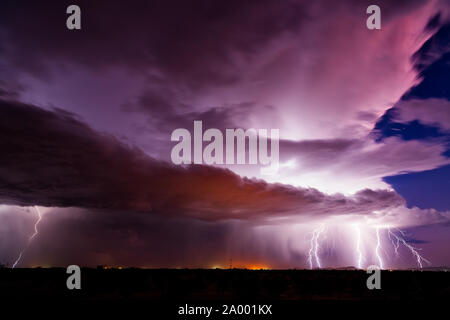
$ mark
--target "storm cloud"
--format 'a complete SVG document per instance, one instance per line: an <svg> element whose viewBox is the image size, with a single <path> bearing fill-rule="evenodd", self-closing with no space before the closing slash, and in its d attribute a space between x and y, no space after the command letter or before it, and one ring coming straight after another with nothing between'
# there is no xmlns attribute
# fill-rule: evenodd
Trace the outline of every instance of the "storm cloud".
<svg viewBox="0 0 450 320"><path fill-rule="evenodd" d="M242 178L229 170L212 167L194 165L186 167L177 166L153 159L135 147L125 145L110 135L98 133L83 123L73 115L65 111L57 109L50 111L26 104L0 101L0 116L1 148L5 154L0 161L0 198L2 203L26 206L38 205L43 206L99 208L151 212L179 216L188 216L207 220L230 219L259 219L286 215L369 214L373 211L399 206L404 201L392 191L382 190L363 190L349 197L338 194L327 195L313 188L296 188L288 185L270 184L261 180Z"/></svg>
<svg viewBox="0 0 450 320"><path fill-rule="evenodd" d="M449 132L447 88L442 80L447 68L449 21L448 1L381 0L376 3L382 8L382 30L366 29L367 8L373 1L349 0L332 3L328 0L132 1L77 1L82 13L82 30L66 30L66 9L71 1L3 1L0 6L0 257L0 261L13 262L26 245L36 223L36 205L43 214L39 234L24 255L21 266L78 264L92 266L98 264L175 267L199 267L227 266L230 258L239 266L261 265L286 268L307 265L311 231L323 224L328 226L327 266L354 265L354 223L360 223L366 236L368 253L377 226L412 228L420 235L408 237L432 253L432 263L448 264L450 258L441 245L450 238L447 226L449 213L430 208L407 207L403 198L386 183L384 177L433 169L450 163L445 152L449 142L440 136L423 139L403 139L397 126L417 122ZM201 120L205 128L280 128L280 169L275 176L262 176L258 166L174 166L170 161L170 133L177 128L192 129L194 120ZM378 124L388 117L395 108L394 134L386 136ZM414 257L409 261L392 261L392 266L415 266ZM419 228L436 224L421 235ZM367 264L377 261L367 255ZM436 192L432 188L416 193ZM413 99L402 101L409 94Z"/></svg>

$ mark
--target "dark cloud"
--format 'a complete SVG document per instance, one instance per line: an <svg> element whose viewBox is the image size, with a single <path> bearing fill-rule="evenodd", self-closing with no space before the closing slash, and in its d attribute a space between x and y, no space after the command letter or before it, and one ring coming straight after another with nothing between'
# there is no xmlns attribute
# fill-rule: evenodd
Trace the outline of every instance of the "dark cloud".
<svg viewBox="0 0 450 320"><path fill-rule="evenodd" d="M243 59L248 59L270 40L287 31L295 30L304 17L301 4L295 1L282 2L269 0L231 1L151 1L135 0L126 5L120 2L102 1L77 1L82 10L82 30L75 32L65 29L66 9L73 2L67 1L48 1L37 3L20 1L3 5L0 15L0 28L5 30L2 49L9 53L14 63L21 68L39 74L45 73L45 63L49 61L76 62L96 68L107 67L113 65L123 65L144 71L159 70L176 82L188 80L190 86L224 84L237 81L237 74L233 54L241 54Z"/></svg>
<svg viewBox="0 0 450 320"><path fill-rule="evenodd" d="M19 96L19 92L24 88L21 88L18 84L12 85L11 83L8 85L2 81L0 79L0 99L12 99L14 100L18 98Z"/></svg>
<svg viewBox="0 0 450 320"><path fill-rule="evenodd" d="M151 158L138 149L124 145L111 136L94 131L71 114L58 109L47 111L31 105L0 101L0 146L4 155L0 160L0 199L3 204L98 208L150 212L178 216L187 216L207 220L230 219L260 219L277 216L343 214L353 213L366 214L373 211L400 205L404 202L395 192L363 190L350 197L337 194L332 196L324 194L315 189L306 189L242 178L228 170L204 166L190 166L186 168L165 163Z"/></svg>
<svg viewBox="0 0 450 320"><path fill-rule="evenodd" d="M141 112L146 115L149 123L148 130L155 134L162 133L166 136L170 136L171 132L177 128L181 128L192 129L194 120L201 120L204 129L213 128L221 129L241 127L243 123L247 122L249 114L257 111L261 112L270 110L271 106L262 107L258 106L251 102L246 102L216 106L212 106L204 110L196 111L194 107L183 102L177 99L175 94L171 94L167 92L156 92L153 90L148 90L135 101L123 105L122 110L126 112Z"/></svg>
<svg viewBox="0 0 450 320"><path fill-rule="evenodd" d="M171 82L188 84L192 88L214 85L224 85L236 82L241 76L239 71L272 40L278 39L287 33L295 34L317 15L327 18L335 12L347 12L360 16L362 24L366 20L365 10L371 1L344 1L330 5L328 1L319 1L314 5L305 0L280 1L274 0L185 1L171 0L160 1L134 0L126 4L120 2L103 0L95 1L81 0L76 3L82 8L82 29L75 32L66 28L66 9L73 1L14 1L3 1L0 12L0 52L9 58L17 68L44 77L49 75L47 68L50 63L80 63L96 69L114 66L125 66L145 72L157 74L163 79L170 78ZM383 10L383 20L387 21L423 5L423 1L378 1Z"/></svg>

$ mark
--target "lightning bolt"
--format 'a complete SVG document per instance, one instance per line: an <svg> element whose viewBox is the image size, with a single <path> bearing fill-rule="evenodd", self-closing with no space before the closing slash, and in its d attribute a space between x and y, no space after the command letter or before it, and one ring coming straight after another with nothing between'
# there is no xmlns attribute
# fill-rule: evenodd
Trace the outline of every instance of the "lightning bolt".
<svg viewBox="0 0 450 320"><path fill-rule="evenodd" d="M321 268L321 263L319 255L319 248L320 250L319 242L319 238L323 231L324 231L324 227L322 224L320 227L313 230L313 234L310 241L310 245L308 261L310 266L310 269L313 269L314 261L313 261L314 259L318 268Z"/></svg>
<svg viewBox="0 0 450 320"><path fill-rule="evenodd" d="M376 227L376 231L377 243L375 250L375 254L377 257L379 264L380 269L383 269L383 261L380 254L381 244L379 229L379 227Z"/></svg>
<svg viewBox="0 0 450 320"><path fill-rule="evenodd" d="M399 254L398 250L400 246L400 241L398 237L395 237L393 236L391 231L389 227L388 231L388 235L394 248L394 249L395 254L398 258Z"/></svg>
<svg viewBox="0 0 450 320"><path fill-rule="evenodd" d="M42 215L40 211L37 206L34 206L38 216L38 218L34 225L34 232L29 238L26 246L20 253L18 257L12 266L13 270L15 268L20 261L24 253L28 248L30 245L32 241L38 234L38 230L37 228L39 224L42 219Z"/></svg>
<svg viewBox="0 0 450 320"><path fill-rule="evenodd" d="M362 267L362 262L363 258L361 248L361 233L360 226L357 224L355 224L354 227L356 230L357 239L356 246L356 250L358 258L357 262L357 266L360 270Z"/></svg>
<svg viewBox="0 0 450 320"><path fill-rule="evenodd" d="M358 269L362 269L367 262L367 256L365 252L365 246L370 243L370 247L374 251L372 257L376 261L380 269L384 269L390 260L387 260L389 256L389 252L393 252L398 259L401 253L400 248L404 246L407 250L408 249L417 262L418 267L423 268L424 263L432 264L420 254L421 249L415 247L408 243L408 238L405 232L397 228L391 230L390 225L367 225L357 222L346 225L348 233L350 226L350 231L353 235L352 239L354 247L354 264ZM334 229L329 229L329 225L322 223L320 225L316 225L309 240L309 250L307 256L307 260L310 269L318 268L322 268L323 258L323 246L329 239L324 235ZM367 227L375 228L375 235L371 232L365 233ZM391 242L393 250L386 251L391 248L389 245Z"/></svg>
<svg viewBox="0 0 450 320"><path fill-rule="evenodd" d="M404 238L405 237L405 233L401 230L397 229L397 231L402 235L400 236L397 235L393 232L392 232L390 228L388 228L388 232L389 236L390 237L394 247L394 249L397 255L398 255L398 249L400 245L400 243L404 245L408 250L410 250L411 254L416 258L417 264L420 268L424 268L422 262L426 262L426 263L430 264L430 262L418 253L419 248L416 248L408 244ZM397 241L395 242L395 244L393 240Z"/></svg>

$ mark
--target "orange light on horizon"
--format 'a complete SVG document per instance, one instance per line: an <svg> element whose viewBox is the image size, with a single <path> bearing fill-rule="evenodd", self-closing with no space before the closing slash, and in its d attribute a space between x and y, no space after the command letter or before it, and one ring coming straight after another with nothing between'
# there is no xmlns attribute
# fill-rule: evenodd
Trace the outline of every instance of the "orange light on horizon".
<svg viewBox="0 0 450 320"><path fill-rule="evenodd" d="M211 266L210 269L237 269L256 270L267 270L272 269L266 265L262 264L248 263L233 263L232 265L228 265L228 266L218 264L214 265Z"/></svg>
<svg viewBox="0 0 450 320"><path fill-rule="evenodd" d="M250 265L252 266L245 267L245 269L252 270L266 270L270 269L270 268L266 266L256 265Z"/></svg>

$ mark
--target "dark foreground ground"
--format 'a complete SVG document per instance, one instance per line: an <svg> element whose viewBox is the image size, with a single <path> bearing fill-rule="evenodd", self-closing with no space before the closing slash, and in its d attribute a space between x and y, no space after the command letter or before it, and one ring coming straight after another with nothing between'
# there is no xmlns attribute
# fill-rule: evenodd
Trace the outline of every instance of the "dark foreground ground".
<svg viewBox="0 0 450 320"><path fill-rule="evenodd" d="M108 311L120 306L145 307L149 316L158 314L157 319L179 317L185 319L206 319L204 315L179 316L180 308L203 306L213 306L215 311L208 318L249 319L269 319L279 316L284 319L297 318L304 313L305 307L318 313L331 311L356 312L355 305L368 312L382 312L381 306L397 307L402 314L411 312L423 305L431 303L446 307L450 302L450 272L440 271L381 271L381 290L369 290L366 285L366 281L369 276L365 271L347 270L208 270L179 269L175 270L135 269L81 269L81 290L68 290L66 286L67 277L66 270L61 268L43 269L12 269L2 268L0 272L0 304L31 303L59 305L68 303L74 309L88 305L102 306L102 310ZM239 305L271 305L271 314L233 315L223 313L224 309ZM262 312L267 311L267 307L263 307Z"/></svg>

